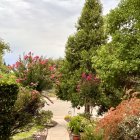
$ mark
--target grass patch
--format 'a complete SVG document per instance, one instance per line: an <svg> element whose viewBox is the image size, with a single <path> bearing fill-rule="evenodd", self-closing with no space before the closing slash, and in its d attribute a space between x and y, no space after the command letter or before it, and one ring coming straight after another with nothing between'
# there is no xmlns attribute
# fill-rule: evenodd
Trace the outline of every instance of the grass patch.
<svg viewBox="0 0 140 140"><path fill-rule="evenodd" d="M23 132L17 134L12 137L13 140L18 140L28 138L32 136L34 134L42 129L46 128L43 126L35 125L37 126L33 126L29 131Z"/></svg>

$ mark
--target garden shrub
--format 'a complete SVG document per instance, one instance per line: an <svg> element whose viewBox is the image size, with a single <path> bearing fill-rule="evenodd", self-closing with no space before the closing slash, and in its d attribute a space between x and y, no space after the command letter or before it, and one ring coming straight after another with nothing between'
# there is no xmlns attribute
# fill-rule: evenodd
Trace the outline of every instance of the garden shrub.
<svg viewBox="0 0 140 140"><path fill-rule="evenodd" d="M18 90L18 85L14 83L9 84L9 83L4 82L4 80L0 80L0 114L1 112L0 119L0 139L3 140L8 140L10 138L11 134L11 132L13 124L13 118L12 113L16 99L17 99L18 92L19 88Z"/></svg>
<svg viewBox="0 0 140 140"><path fill-rule="evenodd" d="M81 133L79 132L84 132L85 127L88 123L88 120L85 118L81 116L75 116L73 117L72 117L68 125L68 126L72 133L76 134L77 135Z"/></svg>
<svg viewBox="0 0 140 140"><path fill-rule="evenodd" d="M129 118L130 119L132 124L132 128L131 129L127 129L128 131L127 133L129 137L129 134L134 127L133 123L136 121L134 121L135 119L133 118L138 117L139 119L140 109L140 99L136 98L132 98L129 100L125 100L120 103L116 108L111 108L105 116L99 122L97 126L97 131L101 130L102 128L104 131L104 140L111 140L115 139L111 137L114 135L118 135L116 134L120 135L116 137L119 137L121 134L124 140L125 140L125 131L122 131L123 134L117 132L124 127L122 126L128 127L130 126L126 123ZM137 131L136 131L132 134L136 136L137 135ZM139 123L138 121L137 126Z"/></svg>
<svg viewBox="0 0 140 140"><path fill-rule="evenodd" d="M97 133L95 130L96 125L95 122L90 122L90 123L86 125L84 129L84 133L81 134L81 140L103 140L103 132L101 131Z"/></svg>
<svg viewBox="0 0 140 140"><path fill-rule="evenodd" d="M116 133L111 135L112 136L110 136L112 140L123 140L121 139L126 140L139 140L140 138L140 115L138 116L130 116L126 118L118 125L118 129Z"/></svg>
<svg viewBox="0 0 140 140"><path fill-rule="evenodd" d="M32 122L34 117L38 114L38 112L42 107L45 104L41 101L40 94L38 91L32 90L28 88L22 87L20 87L19 93L16 101L15 104L13 113L14 119L13 134L17 133L19 130L17 129L21 129L26 125Z"/></svg>
<svg viewBox="0 0 140 140"><path fill-rule="evenodd" d="M36 123L40 125L44 125L51 122L52 120L53 115L52 111L47 110L49 111L47 111L43 110L41 111L40 111L36 118Z"/></svg>

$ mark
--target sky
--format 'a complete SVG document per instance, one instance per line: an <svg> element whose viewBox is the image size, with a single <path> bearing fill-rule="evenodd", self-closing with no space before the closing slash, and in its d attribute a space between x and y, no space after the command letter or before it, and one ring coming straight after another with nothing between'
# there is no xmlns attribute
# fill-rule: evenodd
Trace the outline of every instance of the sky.
<svg viewBox="0 0 140 140"><path fill-rule="evenodd" d="M10 45L11 53L7 53L4 57L7 64L11 64L15 63L18 59L18 57L23 55L23 53L33 52L36 55L42 55L48 58L55 58L64 57L65 53L65 45L69 36L75 32L75 26L77 21L80 16L82 8L84 5L85 0L0 0L0 38ZM101 0L103 7L103 15L107 14L110 10L116 7L119 1L120 0Z"/></svg>

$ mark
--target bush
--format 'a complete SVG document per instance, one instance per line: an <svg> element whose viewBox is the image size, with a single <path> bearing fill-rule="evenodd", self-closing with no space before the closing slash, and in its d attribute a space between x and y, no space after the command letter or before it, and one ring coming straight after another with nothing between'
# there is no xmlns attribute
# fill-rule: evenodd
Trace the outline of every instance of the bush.
<svg viewBox="0 0 140 140"><path fill-rule="evenodd" d="M68 125L69 127L69 128L73 134L79 135L81 131L82 132L83 132L85 128L86 124L87 126L88 120L86 118L79 116L76 116L72 117Z"/></svg>
<svg viewBox="0 0 140 140"><path fill-rule="evenodd" d="M72 116L68 115L67 114L64 118L65 121L69 122L71 120Z"/></svg>
<svg viewBox="0 0 140 140"><path fill-rule="evenodd" d="M8 140L10 138L13 124L13 118L12 113L16 99L17 99L18 91L18 85L14 83L12 85L12 83L10 84L5 82L4 84L4 80L1 80L0 87L0 114L1 112L0 119L0 139L3 140Z"/></svg>
<svg viewBox="0 0 140 140"><path fill-rule="evenodd" d="M112 136L118 134L118 136L116 137L118 137L123 134L118 133L118 132L122 127L123 125L120 124L125 124L126 120L129 118L138 117L140 113L140 99L136 98L132 98L129 100L125 100L120 103L115 109L113 108L111 108L105 116L105 117L100 120L97 126L97 131L101 130L102 128L104 131L104 140L113 140ZM125 131L122 132L124 133L123 136L124 136L123 139L125 139ZM132 126L132 129L131 129L130 129L128 133L132 132L130 131L134 128ZM133 123L134 119L133 121L133 118L131 123ZM124 127L128 127L127 125ZM137 131L136 134L134 135L137 135Z"/></svg>
<svg viewBox="0 0 140 140"><path fill-rule="evenodd" d="M118 129L116 133L111 135L110 138L110 139L115 140L113 139L118 140L122 140L120 139L127 140L139 140L140 138L140 116L130 116L126 118L118 125Z"/></svg>
<svg viewBox="0 0 140 140"><path fill-rule="evenodd" d="M102 131L98 133L95 131L96 123L95 121L91 121L93 122L88 122L90 123L86 125L84 131L84 132L81 136L81 140L103 140L103 132Z"/></svg>
<svg viewBox="0 0 140 140"><path fill-rule="evenodd" d="M52 112L48 110L48 111L43 110L40 112L39 113L36 118L36 120L37 124L42 125L44 125L51 122L52 121L53 113Z"/></svg>
<svg viewBox="0 0 140 140"><path fill-rule="evenodd" d="M40 93L34 90L28 89L29 88L20 87L19 93L16 101L14 107L13 113L14 119L13 134L18 132L19 130L17 129L22 129L23 127L29 123L31 123L33 119L38 113L39 109L43 106L44 103L42 102L40 97Z"/></svg>

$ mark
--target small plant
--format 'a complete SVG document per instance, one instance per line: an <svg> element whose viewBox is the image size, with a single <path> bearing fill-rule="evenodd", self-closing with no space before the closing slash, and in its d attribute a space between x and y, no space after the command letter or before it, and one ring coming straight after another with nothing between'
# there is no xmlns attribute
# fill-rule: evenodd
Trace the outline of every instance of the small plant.
<svg viewBox="0 0 140 140"><path fill-rule="evenodd" d="M91 122L85 126L84 132L81 136L81 140L103 140L103 133L101 130L98 134L95 130L96 124L96 122L92 121L94 122Z"/></svg>
<svg viewBox="0 0 140 140"><path fill-rule="evenodd" d="M72 117L68 125L69 127L69 128L73 134L78 135L81 133L79 132L83 132L85 127L87 123L87 119L83 118L85 117L77 116L73 116L75 117Z"/></svg>
<svg viewBox="0 0 140 140"><path fill-rule="evenodd" d="M72 118L72 116L68 115L67 114L64 118L65 121L69 122Z"/></svg>

